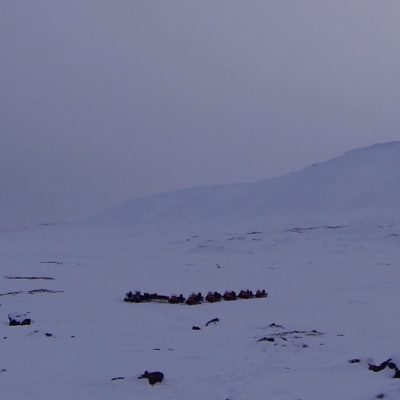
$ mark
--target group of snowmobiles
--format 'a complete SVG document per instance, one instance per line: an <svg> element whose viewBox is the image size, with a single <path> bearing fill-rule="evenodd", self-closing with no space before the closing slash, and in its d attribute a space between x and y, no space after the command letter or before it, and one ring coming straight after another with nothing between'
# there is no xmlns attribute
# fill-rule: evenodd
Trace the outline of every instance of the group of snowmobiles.
<svg viewBox="0 0 400 400"><path fill-rule="evenodd" d="M193 293L186 298L181 294L168 296L164 295L160 295L157 293L141 293L141 291L136 291L134 292L130 291L124 296L124 301L130 303L137 303L156 302L174 304L179 304L194 305L201 304L206 302L211 303L215 303L221 301L234 301L239 299L243 299L266 298L268 295L265 290L258 290L254 293L250 290L241 290L238 294L234 291L226 291L222 294L216 291L209 291L206 296L203 296L201 292Z"/></svg>

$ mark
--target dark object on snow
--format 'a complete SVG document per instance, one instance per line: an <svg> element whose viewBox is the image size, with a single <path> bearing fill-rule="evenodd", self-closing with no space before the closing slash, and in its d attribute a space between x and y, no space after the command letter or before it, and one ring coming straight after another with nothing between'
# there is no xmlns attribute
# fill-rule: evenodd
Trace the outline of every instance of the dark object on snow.
<svg viewBox="0 0 400 400"><path fill-rule="evenodd" d="M16 292L12 292L0 293L0 296L15 295L20 294L25 292L22 291L14 291Z"/></svg>
<svg viewBox="0 0 400 400"><path fill-rule="evenodd" d="M201 328L197 326L193 326L192 329L193 330L201 330Z"/></svg>
<svg viewBox="0 0 400 400"><path fill-rule="evenodd" d="M55 261L51 260L49 261L41 261L38 263L43 264L50 264L63 265L63 262L61 261Z"/></svg>
<svg viewBox="0 0 400 400"><path fill-rule="evenodd" d="M270 324L269 327L279 328L283 328L281 329L285 328L281 325L277 324L273 322L273 323Z"/></svg>
<svg viewBox="0 0 400 400"><path fill-rule="evenodd" d="M123 377L114 377L116 378L112 378L111 381L122 380L126 379Z"/></svg>
<svg viewBox="0 0 400 400"><path fill-rule="evenodd" d="M200 304L202 303L204 299L201 293L200 292L196 294L194 294L194 293L190 295L188 299L186 300L185 304L190 305L195 305Z"/></svg>
<svg viewBox="0 0 400 400"><path fill-rule="evenodd" d="M395 375L394 373L393 378L398 379L400 378L400 371L397 366L392 360L393 359L389 359L379 364L381 365L368 364L369 366L369 370L373 371L374 372L379 372L385 369L386 368L392 369L395 371Z"/></svg>
<svg viewBox="0 0 400 400"><path fill-rule="evenodd" d="M150 296L151 300L149 301L154 301L164 303L168 303L170 299L170 297L165 295L161 295L154 293L156 294L150 294Z"/></svg>
<svg viewBox="0 0 400 400"><path fill-rule="evenodd" d="M179 296L173 295L170 297L168 302L171 304L184 304L186 300L181 293Z"/></svg>
<svg viewBox="0 0 400 400"><path fill-rule="evenodd" d="M223 299L226 301L232 301L237 300L237 296L235 291L226 291L223 296Z"/></svg>
<svg viewBox="0 0 400 400"><path fill-rule="evenodd" d="M47 337L51 337L54 335L50 333L45 333L45 336Z"/></svg>
<svg viewBox="0 0 400 400"><path fill-rule="evenodd" d="M32 321L31 318L29 318L27 314L16 314L10 313L8 316L9 322L9 326L16 326L31 325Z"/></svg>
<svg viewBox="0 0 400 400"><path fill-rule="evenodd" d="M243 299L251 299L255 297L252 291L250 290L241 290L238 296L238 298Z"/></svg>
<svg viewBox="0 0 400 400"><path fill-rule="evenodd" d="M216 292L208 292L208 293L205 299L206 299L207 302L213 303L221 301L222 297L222 295L220 293Z"/></svg>
<svg viewBox="0 0 400 400"><path fill-rule="evenodd" d="M382 362L380 365L368 364L369 366L369 370L373 371L374 372L379 372L385 369L388 365L389 360Z"/></svg>
<svg viewBox="0 0 400 400"><path fill-rule="evenodd" d="M213 319L212 319L205 324L206 327L211 324L214 323L221 321L218 319L220 318L215 318Z"/></svg>
<svg viewBox="0 0 400 400"><path fill-rule="evenodd" d="M26 280L53 280L56 278L49 277L45 277L27 276L4 276L5 279Z"/></svg>
<svg viewBox="0 0 400 400"><path fill-rule="evenodd" d="M142 295L140 291L135 291L135 293L134 294L131 290L125 295L124 300L126 302L135 303L150 302L154 301L157 302L169 302L170 299L169 296L160 295L156 293L149 293L145 292Z"/></svg>
<svg viewBox="0 0 400 400"><path fill-rule="evenodd" d="M138 377L138 379L144 379L144 378L148 379L150 385L154 385L156 383L160 383L162 382L164 378L164 374L163 373L158 371L152 372L145 371L143 375Z"/></svg>
<svg viewBox="0 0 400 400"><path fill-rule="evenodd" d="M256 342L268 341L266 342L275 342L275 339L273 338L265 337L260 339Z"/></svg>
<svg viewBox="0 0 400 400"><path fill-rule="evenodd" d="M59 290L41 289L35 289L27 292L28 294L32 294L32 295L40 293L62 293L65 291L63 290Z"/></svg>
<svg viewBox="0 0 400 400"><path fill-rule="evenodd" d="M152 294L145 292L144 294L140 296L140 300L143 302L150 302L155 299L157 295L156 293Z"/></svg>
<svg viewBox="0 0 400 400"><path fill-rule="evenodd" d="M222 295L218 292L209 291L204 299L203 296L200 292L196 294L192 293L187 299L181 294L179 296L175 295L170 296L162 295L155 293L142 293L139 291L132 292L132 291L127 292L123 300L130 303L157 302L175 304L197 305L202 303L205 301L211 303L218 302L222 300L229 301L240 299L249 299L267 297L268 295L265 290L257 290L256 295L250 290L241 290L238 296L235 291L225 291L224 295ZM45 292L51 292L47 290L41 289L43 290L31 291L27 293L47 291ZM54 293L59 291L50 291Z"/></svg>
<svg viewBox="0 0 400 400"><path fill-rule="evenodd" d="M348 362L352 364L356 363L360 363L362 361L359 359L352 359L348 361Z"/></svg>
<svg viewBox="0 0 400 400"><path fill-rule="evenodd" d="M135 291L134 295L131 290L125 295L124 300L125 302L138 303L142 302L142 296L140 291Z"/></svg>

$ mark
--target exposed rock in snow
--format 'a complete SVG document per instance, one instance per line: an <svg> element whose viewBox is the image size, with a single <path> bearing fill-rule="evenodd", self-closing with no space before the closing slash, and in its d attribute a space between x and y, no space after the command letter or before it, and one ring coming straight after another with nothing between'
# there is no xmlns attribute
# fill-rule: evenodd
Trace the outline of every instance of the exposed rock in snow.
<svg viewBox="0 0 400 400"><path fill-rule="evenodd" d="M31 313L27 312L29 313L9 313L8 316L9 322L9 326L20 326L31 325L32 321L30 316L28 315Z"/></svg>

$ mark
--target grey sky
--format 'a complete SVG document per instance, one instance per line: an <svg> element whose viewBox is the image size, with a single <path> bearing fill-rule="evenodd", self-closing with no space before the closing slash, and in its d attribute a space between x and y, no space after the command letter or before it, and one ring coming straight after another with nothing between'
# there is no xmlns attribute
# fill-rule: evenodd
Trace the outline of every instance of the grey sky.
<svg viewBox="0 0 400 400"><path fill-rule="evenodd" d="M135 196L195 185L259 180L295 170L311 163L329 158L349 149L379 142L400 139L400 2L396 0L275 0L179 0L67 0L0 0L0 216L4 223L25 223L82 216Z"/></svg>

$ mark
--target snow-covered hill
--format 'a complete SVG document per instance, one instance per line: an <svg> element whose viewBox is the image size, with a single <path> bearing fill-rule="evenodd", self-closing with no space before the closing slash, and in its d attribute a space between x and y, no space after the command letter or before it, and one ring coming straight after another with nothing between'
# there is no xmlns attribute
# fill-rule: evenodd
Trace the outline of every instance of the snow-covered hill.
<svg viewBox="0 0 400 400"><path fill-rule="evenodd" d="M249 220L264 222L279 219L332 221L366 217L370 215L390 218L399 214L400 208L400 142L390 142L350 151L341 156L326 162L315 164L295 173L255 183L218 186L200 187L131 200L96 217L97 221L132 224L158 222L173 223L225 222Z"/></svg>

